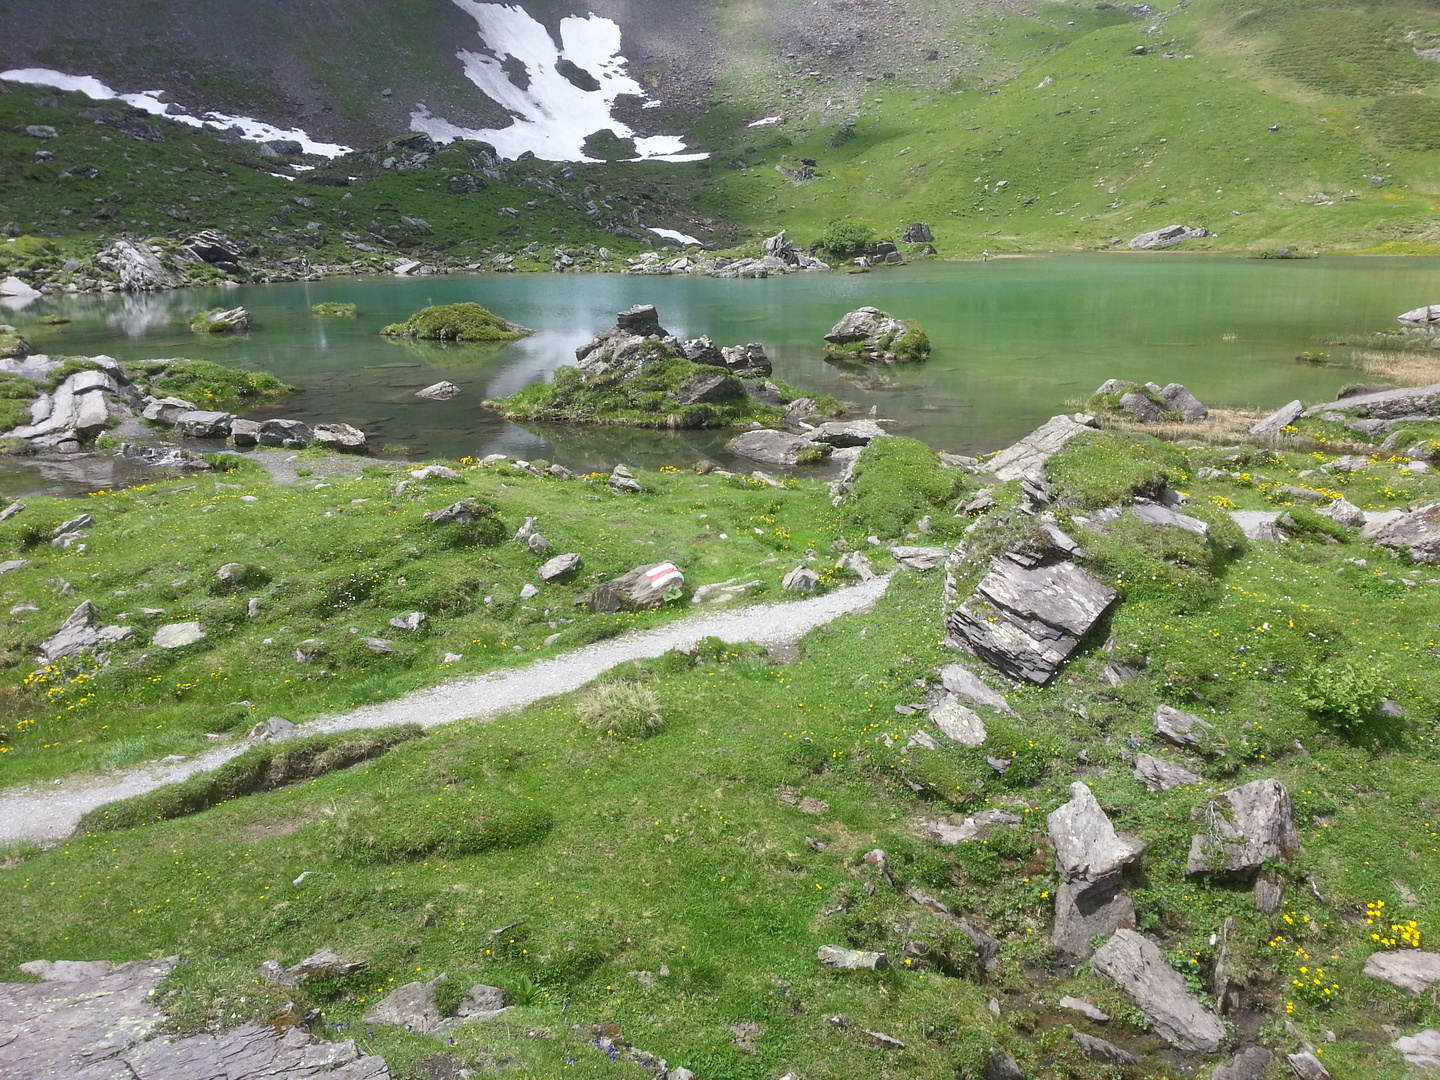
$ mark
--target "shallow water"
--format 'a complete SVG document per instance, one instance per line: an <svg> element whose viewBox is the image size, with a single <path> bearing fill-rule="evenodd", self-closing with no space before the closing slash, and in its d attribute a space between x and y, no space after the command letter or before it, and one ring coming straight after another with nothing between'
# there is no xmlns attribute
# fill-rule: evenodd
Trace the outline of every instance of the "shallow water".
<svg viewBox="0 0 1440 1080"><path fill-rule="evenodd" d="M38 303L9 316L46 353L76 355L106 353L124 359L184 356L275 373L300 391L259 414L351 422L369 433L372 446L451 456L506 453L591 468L623 461L652 467L719 453L725 432L660 433L508 423L481 406L481 399L507 395L574 359L574 350L633 303L656 303L667 329L683 338L707 333L721 345L759 341L773 357L776 375L811 393L831 393L895 421L890 428L951 452L989 451L1004 446L1111 377L1184 383L1207 404L1276 407L1291 399L1326 400L1356 372L1298 365L1293 357L1325 336L1386 329L1406 309L1440 300L1440 259L1340 257L1301 261L1263 261L1223 256L1100 254L917 265L862 274L803 275L756 281L614 275L499 275L354 279L137 296L76 297ZM822 361L821 336L846 310L866 304L920 320L935 344L928 365L868 373L860 380ZM503 348L389 342L376 332L427 304L472 300L539 332ZM257 328L247 336L211 339L188 331L190 313L219 305L249 307ZM309 306L322 301L354 301L362 313L355 319L315 319ZM465 391L451 402L423 402L413 391L445 378ZM51 329L35 322L50 312L72 317L70 325Z"/></svg>

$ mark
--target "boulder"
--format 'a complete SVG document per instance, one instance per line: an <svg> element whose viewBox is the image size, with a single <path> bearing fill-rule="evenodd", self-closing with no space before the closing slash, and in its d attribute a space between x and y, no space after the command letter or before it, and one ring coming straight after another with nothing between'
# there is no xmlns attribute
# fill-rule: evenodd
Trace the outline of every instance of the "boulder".
<svg viewBox="0 0 1440 1080"><path fill-rule="evenodd" d="M1440 1029L1430 1028L1411 1035L1398 1037L1390 1044L1392 1048L1402 1053L1406 1064L1423 1069L1440 1069Z"/></svg>
<svg viewBox="0 0 1440 1080"><path fill-rule="evenodd" d="M943 686L948 693L963 701L992 708L1006 715L1013 717L1018 716L1004 696L991 688L976 675L963 665L957 663L944 666L939 672Z"/></svg>
<svg viewBox="0 0 1440 1080"><path fill-rule="evenodd" d="M461 393L460 388L451 382L443 380L432 384L416 392L414 396L427 400L444 401L449 400Z"/></svg>
<svg viewBox="0 0 1440 1080"><path fill-rule="evenodd" d="M1150 792L1167 791L1178 787L1203 783L1203 778L1175 762L1169 761L1140 752L1135 759L1134 778L1143 783Z"/></svg>
<svg viewBox="0 0 1440 1080"><path fill-rule="evenodd" d="M722 367L726 366L725 358L720 348L707 335L684 342L681 349L686 358L693 363L706 366Z"/></svg>
<svg viewBox="0 0 1440 1080"><path fill-rule="evenodd" d="M1368 958L1362 970L1362 974L1388 983L1412 994L1419 994L1427 991L1432 985L1440 981L1440 954L1416 949L1404 949L1396 951L1372 953Z"/></svg>
<svg viewBox="0 0 1440 1080"><path fill-rule="evenodd" d="M991 473L1001 482L1017 479L1059 451L1073 438L1096 427L1093 417L1057 415L1029 435L985 461L980 467L983 471Z"/></svg>
<svg viewBox="0 0 1440 1080"><path fill-rule="evenodd" d="M1345 410L1367 418L1391 420L1405 419L1414 420L1432 419L1440 416L1440 383L1422 386L1388 389L1350 396L1333 402L1316 405L1304 410L1303 415L1308 417L1332 410Z"/></svg>
<svg viewBox="0 0 1440 1080"><path fill-rule="evenodd" d="M156 631L152 639L152 645L160 648L171 649L183 647L198 642L207 635L199 622L190 621L165 625Z"/></svg>
<svg viewBox="0 0 1440 1080"><path fill-rule="evenodd" d="M1287 538L1277 523L1283 511L1251 511L1235 510L1230 512L1230 516L1241 529L1246 538L1262 542L1286 542Z"/></svg>
<svg viewBox="0 0 1440 1080"><path fill-rule="evenodd" d="M744 396L744 390L731 376L722 372L712 374L697 374L670 395L677 404L683 406L707 403L720 403L737 399Z"/></svg>
<svg viewBox="0 0 1440 1080"><path fill-rule="evenodd" d="M572 553L560 555L549 560L540 567L537 574L541 581L548 583L578 571L582 565L581 555Z"/></svg>
<svg viewBox="0 0 1440 1080"><path fill-rule="evenodd" d="M1024 1074L1015 1060L1009 1052L997 1047L991 1047L988 1051L984 1068L984 1080L1023 1080Z"/></svg>
<svg viewBox="0 0 1440 1080"><path fill-rule="evenodd" d="M1154 731L1163 739L1179 747L1211 752L1223 745L1223 738L1213 725L1199 717L1166 705L1158 705L1152 719Z"/></svg>
<svg viewBox="0 0 1440 1080"><path fill-rule="evenodd" d="M236 586L244 583L250 575L250 569L246 564L234 562L224 564L217 569L215 577L222 584Z"/></svg>
<svg viewBox="0 0 1440 1080"><path fill-rule="evenodd" d="M1431 328L1440 323L1440 305L1428 305L1407 311L1397 317L1397 321L1404 325Z"/></svg>
<svg viewBox="0 0 1440 1080"><path fill-rule="evenodd" d="M1128 247L1133 250L1151 250L1174 245L1191 240L1210 236L1209 231L1203 228L1176 224L1171 226L1137 235L1129 242Z"/></svg>
<svg viewBox="0 0 1440 1080"><path fill-rule="evenodd" d="M969 598L947 616L946 627L961 644L1006 674L1042 685L1050 680L1083 639L1116 601L1119 595L1088 571L1068 561L1025 568L1007 558L993 559L990 571Z"/></svg>
<svg viewBox="0 0 1440 1080"><path fill-rule="evenodd" d="M458 1006L456 1015L464 1019L477 1020L490 1018L497 1015L506 1008L506 991L499 987L480 984L471 987Z"/></svg>
<svg viewBox="0 0 1440 1080"><path fill-rule="evenodd" d="M823 968L831 970L880 970L889 965L885 952L859 951L833 945L823 945L817 951L817 958Z"/></svg>
<svg viewBox="0 0 1440 1080"><path fill-rule="evenodd" d="M1363 528L1367 523L1365 512L1342 497L1335 500L1327 506L1315 509L1317 513L1330 518L1337 523L1347 528Z"/></svg>
<svg viewBox="0 0 1440 1080"><path fill-rule="evenodd" d="M422 612L417 611L389 619L389 625L395 628L412 632L418 631L428 617Z"/></svg>
<svg viewBox="0 0 1440 1080"><path fill-rule="evenodd" d="M242 307L237 307L232 309L212 312L196 318L191 327L198 332L214 334L248 331L252 328L252 319L248 310Z"/></svg>
<svg viewBox="0 0 1440 1080"><path fill-rule="evenodd" d="M723 348L721 351L726 367L731 373L748 377L766 377L772 374L773 366L762 345L755 343L746 344Z"/></svg>
<svg viewBox="0 0 1440 1080"><path fill-rule="evenodd" d="M43 294L15 276L9 276L0 281L0 297L21 301L32 301L40 298Z"/></svg>
<svg viewBox="0 0 1440 1080"><path fill-rule="evenodd" d="M203 230L188 239L184 245L185 250L194 257L208 264L237 269L242 253L242 247L224 233L214 230Z"/></svg>
<svg viewBox="0 0 1440 1080"><path fill-rule="evenodd" d="M162 265L158 253L146 245L122 239L117 241L108 249L96 257L97 265L115 270L119 274L122 290L131 292L164 290L176 288L177 276Z"/></svg>
<svg viewBox="0 0 1440 1080"><path fill-rule="evenodd" d="M1141 1059L1133 1054L1103 1039L1080 1032L1072 1032L1072 1037L1083 1055L1092 1060L1115 1066L1136 1066L1142 1063Z"/></svg>
<svg viewBox="0 0 1440 1080"><path fill-rule="evenodd" d="M1286 788L1277 779L1256 780L1223 792L1208 805L1205 816L1207 830L1193 837L1187 861L1187 875L1251 876L1269 860L1291 861L1299 848L1299 838L1294 822L1293 804ZM1224 815L1227 807L1233 815L1233 820Z"/></svg>
<svg viewBox="0 0 1440 1080"><path fill-rule="evenodd" d="M436 464L409 471L413 479L421 481L439 479L459 479L461 474L446 466Z"/></svg>
<svg viewBox="0 0 1440 1080"><path fill-rule="evenodd" d="M1122 395L1119 402L1120 409L1131 416L1140 423L1156 423L1162 419L1162 410L1146 395L1138 391L1131 391Z"/></svg>
<svg viewBox="0 0 1440 1080"><path fill-rule="evenodd" d="M1296 421L1305 410L1302 402L1297 399L1287 404L1251 427L1248 433L1253 436L1276 435Z"/></svg>
<svg viewBox="0 0 1440 1080"><path fill-rule="evenodd" d="M1187 421L1196 422L1208 419L1208 410L1183 384L1171 383L1160 390L1159 395L1169 409L1182 414Z"/></svg>
<svg viewBox="0 0 1440 1080"><path fill-rule="evenodd" d="M1159 1034L1181 1051L1209 1054L1217 1053L1227 1034L1223 1022L1186 990L1185 979L1171 966L1158 946L1135 931L1120 928L1092 958L1092 969L1118 986L1144 1013Z"/></svg>
<svg viewBox="0 0 1440 1080"><path fill-rule="evenodd" d="M1299 1080L1332 1080L1331 1074L1326 1067L1315 1054L1306 1049L1300 1052L1287 1055L1287 1062L1294 1073Z"/></svg>
<svg viewBox="0 0 1440 1080"><path fill-rule="evenodd" d="M1104 887L1080 893L1071 885L1063 883L1055 888L1055 909L1051 932L1052 944L1067 954L1079 958L1087 958L1094 952L1091 942L1096 936L1107 937L1120 928L1135 929L1136 923L1134 902L1128 894L1112 887Z"/></svg>
<svg viewBox="0 0 1440 1080"><path fill-rule="evenodd" d="M1137 499L1130 508L1132 514L1141 521L1154 527L1174 527L1184 529L1203 538L1208 536L1209 525L1205 522L1177 511L1160 503L1144 499ZM1102 516L1097 513L1097 520Z"/></svg>
<svg viewBox="0 0 1440 1080"><path fill-rule="evenodd" d="M874 439L888 436L886 432L874 420L863 419L851 421L834 421L821 424L808 433L806 437L812 443L818 443L837 448L858 447L867 445Z"/></svg>
<svg viewBox="0 0 1440 1080"><path fill-rule="evenodd" d="M78 605L53 636L39 646L38 656L41 661L51 661L85 652L99 645L116 643L130 638L134 632L129 627L113 626L100 626L101 620L95 605L87 600Z"/></svg>
<svg viewBox="0 0 1440 1080"><path fill-rule="evenodd" d="M302 448L308 446L314 437L314 432L308 424L297 420L276 418L263 421L257 437L258 444L264 446L290 448Z"/></svg>
<svg viewBox="0 0 1440 1080"><path fill-rule="evenodd" d="M987 731L983 721L977 713L959 703L955 697L948 696L929 710L928 717L940 732L953 742L962 746L973 748L982 745L987 737Z"/></svg>
<svg viewBox="0 0 1440 1080"><path fill-rule="evenodd" d="M824 340L834 347L827 352L832 356L884 363L915 362L927 359L931 350L928 338L916 323L896 318L876 308L867 306L849 312L825 335Z"/></svg>
<svg viewBox="0 0 1440 1080"><path fill-rule="evenodd" d="M176 420L175 425L183 434L193 438L209 439L214 438L225 438L229 436L231 425L236 418L230 413L206 410L195 410L180 414Z"/></svg>
<svg viewBox="0 0 1440 1080"><path fill-rule="evenodd" d="M904 242L914 244L928 244L933 243L934 239L930 226L923 222L910 225L905 230L902 238Z"/></svg>
<svg viewBox="0 0 1440 1080"><path fill-rule="evenodd" d="M1405 552L1415 563L1431 565L1440 564L1440 504L1430 504L1419 508L1374 530L1366 530L1378 544L1398 553Z"/></svg>
<svg viewBox="0 0 1440 1080"><path fill-rule="evenodd" d="M1064 882L1072 886L1077 897L1117 885L1124 869L1144 851L1145 845L1137 839L1118 835L1086 783L1077 781L1071 784L1071 800L1054 811L1047 818L1048 833L1055 853L1057 871Z"/></svg>
<svg viewBox="0 0 1440 1080"><path fill-rule="evenodd" d="M777 467L789 468L817 458L816 444L805 438L769 429L760 429L743 433L727 444L726 449L737 455Z"/></svg>
<svg viewBox="0 0 1440 1080"><path fill-rule="evenodd" d="M1260 1080L1264 1077L1273 1058L1273 1054L1268 1049L1258 1046L1251 1046L1237 1054L1228 1065L1217 1066L1212 1074L1212 1080Z"/></svg>
<svg viewBox="0 0 1440 1080"><path fill-rule="evenodd" d="M299 734L299 726L282 717L274 716L255 724L250 730L247 736L248 741L257 743L279 741L295 737Z"/></svg>
<svg viewBox="0 0 1440 1080"><path fill-rule="evenodd" d="M781 588L786 591L798 591L813 592L821 580L816 572L801 564L784 576Z"/></svg>
<svg viewBox="0 0 1440 1080"><path fill-rule="evenodd" d="M923 572L933 569L937 564L942 564L948 559L950 552L948 548L933 547L895 546L890 548L890 553L901 568Z"/></svg>
<svg viewBox="0 0 1440 1080"><path fill-rule="evenodd" d="M342 423L316 424L313 430L313 441L328 449L343 453L365 453L367 449L366 435L361 431L350 425Z"/></svg>
<svg viewBox="0 0 1440 1080"><path fill-rule="evenodd" d="M258 445L258 439L263 426L260 422L249 420L237 419L231 422L229 436L231 444L238 448L248 448Z"/></svg>
<svg viewBox="0 0 1440 1080"><path fill-rule="evenodd" d="M584 603L594 612L639 611L659 606L669 589L683 589L685 581L683 572L670 561L639 566L619 577L603 583L585 598Z"/></svg>
<svg viewBox="0 0 1440 1080"><path fill-rule="evenodd" d="M436 525L454 524L468 525L495 514L494 508L484 503L471 500L463 500L439 510L428 512L423 515L424 519ZM536 519L528 519L532 522Z"/></svg>
<svg viewBox="0 0 1440 1080"><path fill-rule="evenodd" d="M144 419L172 426L176 424L181 416L187 413L199 411L199 407L194 403L177 397L169 396L150 400L141 413Z"/></svg>
<svg viewBox="0 0 1440 1080"><path fill-rule="evenodd" d="M416 982L403 985L392 991L366 1013L362 1019L366 1024L381 1023L396 1025L416 1034L428 1034L440 1026L441 1018L436 998L436 986L447 978L443 974L430 982Z"/></svg>
<svg viewBox="0 0 1440 1080"><path fill-rule="evenodd" d="M393 641L369 636L360 636L359 641L370 651L378 655L396 655L398 651Z"/></svg>

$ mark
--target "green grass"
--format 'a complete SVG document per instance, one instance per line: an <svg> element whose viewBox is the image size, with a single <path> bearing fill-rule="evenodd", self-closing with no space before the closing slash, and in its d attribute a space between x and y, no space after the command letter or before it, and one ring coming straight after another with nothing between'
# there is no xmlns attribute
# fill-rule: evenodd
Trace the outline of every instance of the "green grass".
<svg viewBox="0 0 1440 1080"><path fill-rule="evenodd" d="M939 469L937 453L916 440L900 437L871 440L855 465L853 485L848 499L841 505L842 513L866 531L884 538L899 539L923 516L934 514L935 541L942 542L956 536L968 521L954 518L955 504L964 486L961 472Z"/></svg>
<svg viewBox="0 0 1440 1080"><path fill-rule="evenodd" d="M353 317L357 315L357 304L336 302L334 303L321 303L312 306L312 313L318 317Z"/></svg>
<svg viewBox="0 0 1440 1080"><path fill-rule="evenodd" d="M208 361L165 360L128 362L122 366L132 380L148 379L150 390L158 396L174 396L205 405L258 403L279 398L292 391L293 387L283 383L273 375L263 372L254 373L225 367Z"/></svg>
<svg viewBox="0 0 1440 1080"><path fill-rule="evenodd" d="M1050 688L1005 688L1020 721L985 713L991 739L980 751L906 747L922 716L899 714L955 655L941 645L940 574L899 573L873 611L835 619L806 637L797 658L774 662L760 649L712 644L615 669L600 685L488 723L453 723L352 769L138 828L78 835L48 852L14 851L0 882L12 929L0 947L0 969L31 959L182 955L165 1004L175 1031L270 1018L286 1001L322 1010L326 1032L384 1054L398 1077L420 1076L420 1060L450 1054L467 1067L506 1058L514 1076L633 1076L634 1066L595 1049L594 1024L618 1024L627 1042L706 1076L844 1078L886 1069L923 1080L981 1076L989 1046L1005 1047L1030 1077L1100 1080L1113 1072L1078 1055L1069 1032L1079 1027L1146 1055L1145 1076L1182 1077L1129 1001L1087 969L1056 966L1045 939L1056 885L1043 825L1074 779L1086 780L1119 829L1139 833L1148 845L1131 883L1139 922L1203 995L1219 955L1210 935L1233 918L1227 964L1264 1043L1288 1048L1285 1020L1318 1046L1335 1075L1405 1076L1381 1024L1409 1032L1440 1022L1436 1006L1359 975L1377 934L1414 919L1424 945L1436 931L1440 838L1427 801L1440 777L1432 568L1411 567L1350 533L1340 545L1303 531L1289 544L1244 544L1227 515L1230 507L1261 508L1317 460L1305 453L1256 449L1240 464L1209 448L1162 447L1155 462L1192 496L1186 511L1211 522L1209 539L1123 517L1102 533L1078 527L1067 508L1095 501L1084 484L1123 493L1148 445L1105 434L1052 458L1061 522L1085 548L1085 563L1123 595L1105 632L1144 674L1117 688L1101 676L1113 653L1087 647ZM1295 864L1275 866L1287 903L1266 917L1242 888L1184 877L1195 808L1209 792L1273 775L1291 790L1303 844ZM694 511L716 528L727 498L796 499L791 512L817 513L805 492L695 486L701 478L651 474L658 496L591 504L563 486L568 529L602 528L610 549L638 531L659 542L648 559L709 547ZM471 982L508 987L521 1006L499 1020L431 1039L359 1021L383 992L445 972L440 1004L451 1008ZM1022 816L1020 827L952 848L919 837L908 818L968 813L1004 802ZM1152 745L1149 716L1160 702L1200 713L1218 728L1219 753L1204 757ZM649 737L615 738L589 718L604 687L641 689L666 726ZM354 976L271 989L254 979L262 959L290 964L325 944L369 966ZM1388 466L1332 481L1362 507L1435 499L1435 477L1400 477ZM950 925L906 898L918 886L1001 941L999 969L981 979L972 946ZM1151 794L1131 777L1131 754L1143 749L1186 762L1204 785ZM895 966L881 973L824 973L814 959L820 944L885 949ZM452 490L511 485L491 497L535 511L549 484L480 470ZM1380 738L1339 721L1382 693L1406 710ZM1054 1009L1062 993L1088 999L1116 1018L1099 1029ZM1363 694L1317 680L1314 673L1347 665L1368 672ZM927 463L897 438L880 460L919 479ZM1332 996L1293 989L1301 967L1323 967ZM374 476L310 505L334 509L389 478ZM361 544L364 517L412 509L366 503L342 525ZM864 1031L885 1031L907 1045L878 1059ZM753 1054L736 1047L729 1025L759 1024ZM890 881L860 861L875 846L889 852ZM1243 478L1194 482L1202 464L1235 469ZM102 520L86 557L114 560ZM1014 513L1013 481L988 516ZM824 800L822 813L802 813L799 797ZM171 719L146 703L147 724ZM504 553L466 552L471 565ZM1010 760L999 776L984 755Z"/></svg>
<svg viewBox="0 0 1440 1080"><path fill-rule="evenodd" d="M0 581L0 601L37 603L40 611L17 614L0 633L0 747L7 784L201 749L207 732L236 734L272 714L295 721L392 697L450 676L515 664L685 614L691 589L744 574L778 582L811 549L826 551L842 528L823 483L806 481L781 490L753 482L666 472L640 474L644 495L621 495L599 482L538 478L507 466L465 469L458 481L426 481L427 491L394 492L406 469L375 466L357 477L283 488L254 468L96 494L82 507L97 519L83 550L51 548L50 531L82 510L68 499L30 498L25 512L0 526L0 554L29 562ZM675 560L688 575L685 596L653 613L591 615L573 603L596 584L640 564ZM133 626L135 637L109 651L107 664L85 656L35 669L34 652L83 598L95 601L106 621ZM528 516L537 516L554 553L577 552L585 569L573 582L547 585L535 601L519 600L542 560L508 538ZM422 515L463 500L494 504L499 516L475 526L432 525ZM209 635L201 646L169 651L149 647L160 624L198 619ZM216 568L232 561L252 567L254 580L234 589L217 581ZM396 630L387 621L415 610L429 617L419 633ZM311 638L324 642L323 652L311 663L295 662L296 645ZM360 638L394 640L394 655L376 655ZM260 617L245 614L251 597L261 600ZM63 581L73 582L75 594L59 593Z"/></svg>

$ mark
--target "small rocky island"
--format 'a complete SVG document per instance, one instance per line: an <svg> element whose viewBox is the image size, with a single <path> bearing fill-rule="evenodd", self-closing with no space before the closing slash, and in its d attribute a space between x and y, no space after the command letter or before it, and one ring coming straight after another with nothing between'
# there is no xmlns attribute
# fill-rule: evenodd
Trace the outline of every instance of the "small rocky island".
<svg viewBox="0 0 1440 1080"><path fill-rule="evenodd" d="M781 421L786 405L803 399L788 387L771 379L772 365L762 345L753 343L721 348L706 336L683 342L660 326L658 311L651 305L639 305L618 314L616 324L576 350L577 365L558 368L549 383L535 383L509 398L484 402L510 420L556 421L654 428L732 427Z"/></svg>
<svg viewBox="0 0 1440 1080"><path fill-rule="evenodd" d="M929 359L931 344L924 330L917 321L899 319L874 307L866 306L848 313L825 335L827 360L840 363L860 361L871 364L919 363Z"/></svg>
<svg viewBox="0 0 1440 1080"><path fill-rule="evenodd" d="M421 310L402 323L388 325L379 332L387 337L472 343L508 343L533 334L533 329L509 322L473 301L447 305L433 305Z"/></svg>

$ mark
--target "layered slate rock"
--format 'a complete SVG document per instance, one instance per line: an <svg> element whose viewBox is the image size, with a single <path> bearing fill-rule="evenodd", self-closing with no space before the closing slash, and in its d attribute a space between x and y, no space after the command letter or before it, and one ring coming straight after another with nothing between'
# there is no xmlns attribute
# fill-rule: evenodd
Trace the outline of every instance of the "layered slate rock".
<svg viewBox="0 0 1440 1080"><path fill-rule="evenodd" d="M1268 860L1291 861L1299 848L1299 838L1294 822L1293 804L1286 787L1274 778L1256 781L1225 791L1208 805L1205 815L1206 829L1193 837L1187 861L1187 875L1250 876L1259 871Z"/></svg>
<svg viewBox="0 0 1440 1080"><path fill-rule="evenodd" d="M78 605L53 636L39 646L38 654L40 661L51 661L85 652L104 644L113 644L130 638L133 634L132 628L117 626L103 626L98 610L91 601L87 600Z"/></svg>
<svg viewBox="0 0 1440 1080"><path fill-rule="evenodd" d="M1376 543L1398 553L1406 551L1414 562L1429 565L1440 565L1440 504L1430 504L1417 509L1370 532Z"/></svg>
<svg viewBox="0 0 1440 1080"><path fill-rule="evenodd" d="M1119 836L1087 785L1077 781L1071 785L1071 800L1048 815L1047 826L1062 884L1056 890L1055 917L1051 933L1052 942L1068 954L1082 957L1091 954L1090 941L1097 936L1107 936L1118 929L1135 927L1135 908L1130 896L1118 890L1124 870L1142 854L1145 845L1136 838Z"/></svg>
<svg viewBox="0 0 1440 1080"><path fill-rule="evenodd" d="M1041 465L1061 449L1073 438L1095 427L1095 419L1082 413L1073 416L1057 415L1029 435L992 457L981 466L982 471L991 473L1001 482L1017 479L1036 466Z"/></svg>
<svg viewBox="0 0 1440 1080"><path fill-rule="evenodd" d="M1137 755L1135 761L1134 778L1143 783L1150 792L1167 791L1178 787L1203 783L1203 778L1177 763L1142 753Z"/></svg>
<svg viewBox="0 0 1440 1080"><path fill-rule="evenodd" d="M1303 404L1299 399L1290 402L1250 428L1248 433L1253 436L1277 434L1290 425L1305 412Z"/></svg>
<svg viewBox="0 0 1440 1080"><path fill-rule="evenodd" d="M159 1080L223 1077L227 1080L319 1080L388 1080L390 1074L384 1058L363 1055L353 1040L326 1042L297 1027L284 1030L248 1024L228 1032L200 1035L173 1041L158 1036L164 1018L152 995L179 958L119 964L38 961L22 965L22 970L45 981L0 985L0 1076L108 1080L113 1077Z"/></svg>
<svg viewBox="0 0 1440 1080"><path fill-rule="evenodd" d="M1223 740L1215 726L1195 715L1166 705L1158 705L1154 713L1152 721L1155 734L1176 746L1211 753L1218 745L1223 745Z"/></svg>
<svg viewBox="0 0 1440 1080"><path fill-rule="evenodd" d="M1041 685L1049 681L1119 597L1117 592L1071 561L1052 559L1034 566L1022 566L1009 556L992 560L991 569L970 597L946 617L947 629L960 644L1008 675Z"/></svg>
<svg viewBox="0 0 1440 1080"><path fill-rule="evenodd" d="M1133 250L1150 250L1172 246L1183 242L1211 235L1204 227L1195 227L1178 224L1140 234L1131 240L1127 246Z"/></svg>
<svg viewBox="0 0 1440 1080"><path fill-rule="evenodd" d="M1315 405L1305 409L1301 415L1308 417L1329 411L1340 410L1354 413L1364 418L1383 419L1412 418L1416 419L1440 417L1440 383L1423 386L1389 389L1346 397L1332 402Z"/></svg>
<svg viewBox="0 0 1440 1080"><path fill-rule="evenodd" d="M1414 949L1406 949L1398 951L1373 953L1367 960L1362 970L1363 975L1389 983L1412 994L1423 993L1440 980L1440 954Z"/></svg>
<svg viewBox="0 0 1440 1080"><path fill-rule="evenodd" d="M1158 946L1135 931L1120 928L1092 958L1093 969L1124 991L1145 1014L1160 1035L1180 1050L1209 1054L1217 1053L1226 1035L1224 1023L1187 991L1184 978L1168 962Z"/></svg>
<svg viewBox="0 0 1440 1080"><path fill-rule="evenodd" d="M968 703L992 708L1006 715L1013 717L1018 716L1004 696L991 688L976 675L963 665L956 663L947 665L939 671L943 686L948 693Z"/></svg>

